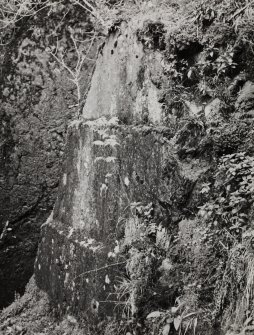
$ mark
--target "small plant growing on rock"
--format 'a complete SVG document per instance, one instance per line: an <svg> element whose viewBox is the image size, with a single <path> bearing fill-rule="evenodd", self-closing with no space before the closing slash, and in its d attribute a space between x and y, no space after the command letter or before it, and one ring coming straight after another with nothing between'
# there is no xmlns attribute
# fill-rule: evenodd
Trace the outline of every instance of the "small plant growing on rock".
<svg viewBox="0 0 254 335"><path fill-rule="evenodd" d="M226 74L231 70L236 68L237 65L238 64L233 61L234 53L233 51L229 49L230 50L226 50L224 54L220 55L215 61L215 68L218 76Z"/></svg>
<svg viewBox="0 0 254 335"><path fill-rule="evenodd" d="M214 20L216 16L216 11L206 3L204 1L198 6L197 11L197 13L195 17L194 22L198 24L202 29L209 26Z"/></svg>

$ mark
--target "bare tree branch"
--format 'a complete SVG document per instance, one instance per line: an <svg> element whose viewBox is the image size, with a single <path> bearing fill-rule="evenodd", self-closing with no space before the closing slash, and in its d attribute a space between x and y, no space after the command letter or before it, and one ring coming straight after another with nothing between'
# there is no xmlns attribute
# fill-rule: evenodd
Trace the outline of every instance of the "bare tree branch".
<svg viewBox="0 0 254 335"><path fill-rule="evenodd" d="M74 36L74 32L70 28L70 37L73 44L75 53L77 58L76 64L71 69L71 65L68 65L64 57L64 54L60 47L58 42L54 52L48 51L53 58L62 68L66 70L69 75L68 78L76 87L77 98L77 102L75 107L77 107L79 112L82 97L81 96L81 88L80 83L82 75L82 70L84 63L88 60L92 60L87 56L89 55L97 37L97 33L95 31L90 41L89 45L86 51L84 51L84 47L79 46L81 43L76 40Z"/></svg>

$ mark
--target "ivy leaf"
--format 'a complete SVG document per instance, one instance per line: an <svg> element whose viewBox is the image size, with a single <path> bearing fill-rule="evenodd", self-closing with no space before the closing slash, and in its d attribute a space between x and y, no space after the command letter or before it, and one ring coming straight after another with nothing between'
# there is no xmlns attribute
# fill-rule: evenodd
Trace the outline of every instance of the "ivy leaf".
<svg viewBox="0 0 254 335"><path fill-rule="evenodd" d="M194 70L190 69L187 74L187 77L190 79L192 75L193 71Z"/></svg>
<svg viewBox="0 0 254 335"><path fill-rule="evenodd" d="M130 178L126 177L124 179L124 184L128 187L130 183L129 179Z"/></svg>
<svg viewBox="0 0 254 335"><path fill-rule="evenodd" d="M108 275L106 275L105 279L105 283L108 284L110 284L110 280Z"/></svg>
<svg viewBox="0 0 254 335"><path fill-rule="evenodd" d="M173 319L175 320L173 321L176 332L180 327L181 323L181 316L179 316Z"/></svg>

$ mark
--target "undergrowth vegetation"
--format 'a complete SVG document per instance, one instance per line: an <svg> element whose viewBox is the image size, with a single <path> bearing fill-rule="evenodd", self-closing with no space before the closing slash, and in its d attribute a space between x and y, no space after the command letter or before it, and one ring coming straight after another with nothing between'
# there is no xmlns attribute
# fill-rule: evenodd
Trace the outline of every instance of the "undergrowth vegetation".
<svg viewBox="0 0 254 335"><path fill-rule="evenodd" d="M161 7L166 14L152 14L153 2L146 6L139 4L145 19L142 27L137 26L137 36L147 53L157 52L163 55L163 73L159 81L154 83L163 93L161 101L165 114L165 120L175 133L173 140L180 166L186 166L193 160L205 159L209 163L210 168L205 178L196 187L199 193L190 195L193 200L188 203L184 211L180 208L174 212L176 224L166 225L156 216L148 220L140 215L138 221L132 220L138 236L136 243L132 240L127 243L127 278L122 281L119 288L120 295L125 300L132 326L128 325L125 333L137 334L142 332L137 325L143 319L144 334L196 334L220 332L222 327L225 334L243 334L248 331L253 331L252 299L253 291L253 239L252 235L253 203L253 159L251 130L253 123L251 111L253 107L252 90L247 88L249 82L253 81L253 17L254 3L250 1L231 1L198 1L187 2L161 1ZM159 211L160 204L153 204L154 212ZM164 243L158 242L162 230ZM174 205L164 204L170 211ZM153 227L153 235L147 232ZM133 324L133 316L137 320Z"/></svg>

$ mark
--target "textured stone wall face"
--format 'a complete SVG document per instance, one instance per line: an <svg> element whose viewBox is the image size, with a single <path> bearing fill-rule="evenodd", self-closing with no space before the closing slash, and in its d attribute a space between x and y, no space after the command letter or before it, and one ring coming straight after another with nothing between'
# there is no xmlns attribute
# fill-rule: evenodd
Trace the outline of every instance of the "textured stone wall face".
<svg viewBox="0 0 254 335"><path fill-rule="evenodd" d="M166 126L159 97L161 92L155 84L163 74L161 53L154 51L146 54L132 29L123 25L120 31L113 32L107 40L99 55L81 120L72 122L68 130L68 137L64 157L63 173L55 206L51 216L42 228L41 240L35 265L35 273L38 286L47 292L60 313L70 312L77 316L88 316L89 320L93 321L122 312L124 306L116 290L119 280L123 279L128 256L128 250L132 242L137 244L136 248L142 250L144 241L138 235L137 229L146 229L135 206L151 206L155 222L173 231L181 219L182 208L188 203L189 195L209 168L209 163L198 159L180 162L176 154L178 139L171 128ZM168 301L175 299L171 296L163 298Z"/></svg>
<svg viewBox="0 0 254 335"><path fill-rule="evenodd" d="M127 221L138 220L129 210L133 203L154 203L169 201L170 197L184 198L191 187L191 181L176 172L171 175L165 175L165 162L171 157L163 144L163 137L168 132L161 133L155 128L115 127L107 129L108 139L115 139L114 145L102 145L101 134L105 132L104 128L77 123L69 129L68 144L66 149L62 180L59 187L59 195L52 214L48 221L42 228L42 238L35 267L36 276L39 287L47 291L61 312L70 311L78 316L84 313L93 318L99 318L105 315L113 315L121 305L115 292L115 287L126 262L124 257L116 259L113 255L117 245L124 237L125 226ZM179 189L184 180L189 183L189 188Z"/></svg>
<svg viewBox="0 0 254 335"><path fill-rule="evenodd" d="M112 334L164 334L181 332L188 334L239 334L251 329L254 318L253 300L250 294L253 290L253 205L254 193L253 122L254 108L253 59L249 44L242 44L243 37L253 33L253 29L238 25L237 32L233 22L239 14L248 21L247 7L239 9L238 4L214 1L214 9L182 1L182 5L144 3L128 22L118 20L110 30L104 44L100 46L96 66L81 116L69 125L66 145L63 156L63 168L54 209L42 228L41 237L35 264L35 277L38 287L48 293L52 305L73 324L84 323L99 333ZM6 113L1 133L10 148L24 148L12 135L12 113ZM6 171L12 171L12 150L5 150ZM221 25L223 10L230 19ZM33 157L28 148L25 159ZM20 119L21 129L26 129L26 124ZM10 182L17 178L10 173ZM11 90L3 90L8 97ZM6 237L10 233L6 225ZM41 106L39 100L34 105Z"/></svg>
<svg viewBox="0 0 254 335"><path fill-rule="evenodd" d="M22 293L27 282L33 272L33 265L36 252L41 224L46 220L54 205L61 167L64 148L67 125L71 120L77 116L77 110L72 106L76 104L75 88L66 75L56 62L52 62L46 49L48 43L54 44L54 40L48 41L51 32L51 26L58 23L61 18L61 11L59 16L46 21L43 17L35 19L21 27L15 39L6 48L2 58L1 73L0 140L0 231L2 235L0 241L0 307L5 306L13 300L14 292ZM85 68L82 89L86 84L88 72ZM57 36L61 39L64 35L64 27Z"/></svg>
<svg viewBox="0 0 254 335"><path fill-rule="evenodd" d="M156 81L155 77L159 78L162 74L162 55L158 52L151 52L149 55L144 52L142 43L139 41L137 35L133 33L133 28L123 23L116 31L110 35L105 46L101 50L99 54L91 84L91 88L87 97L86 103L83 109L83 119L95 119L102 116L110 117L116 116L126 124L136 123L146 123L151 121L154 125L163 123L163 113L161 104L158 102L160 91L156 86Z"/></svg>

